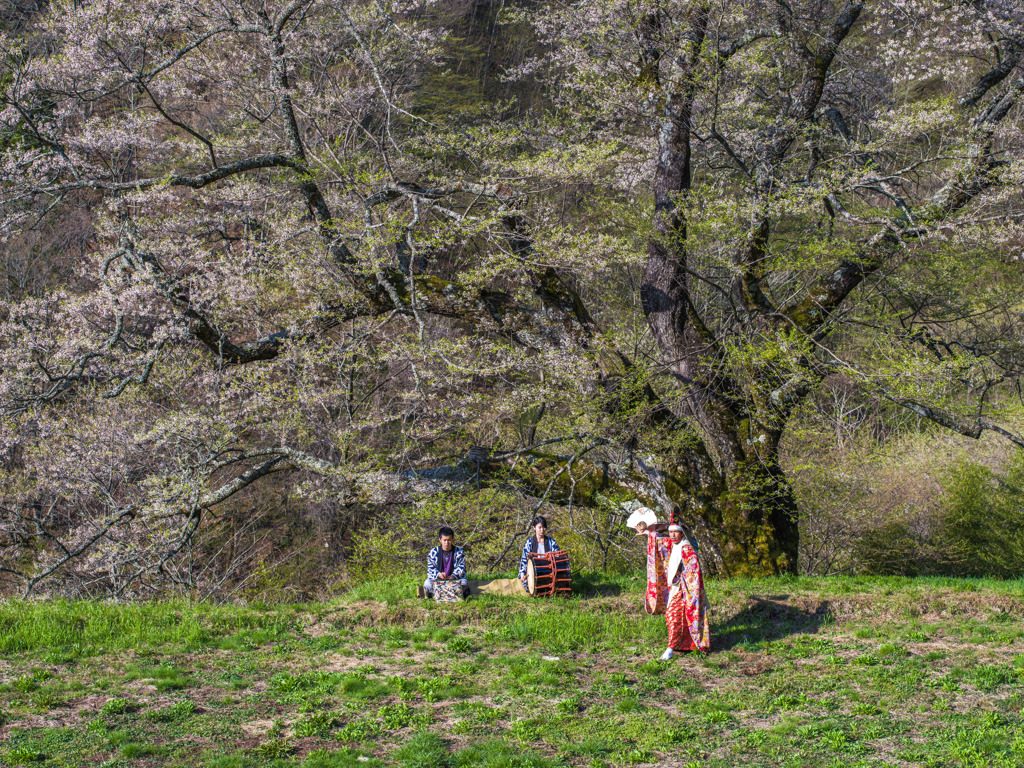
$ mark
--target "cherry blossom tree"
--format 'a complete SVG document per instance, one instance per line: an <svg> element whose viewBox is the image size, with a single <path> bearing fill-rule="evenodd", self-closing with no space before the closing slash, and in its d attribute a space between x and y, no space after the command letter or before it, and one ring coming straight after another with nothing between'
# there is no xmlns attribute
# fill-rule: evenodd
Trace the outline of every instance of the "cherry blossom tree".
<svg viewBox="0 0 1024 768"><path fill-rule="evenodd" d="M168 580L194 584L190 554L197 535L240 499L283 481L302 504L326 503L350 512L486 483L514 488L533 501L608 509L631 497L671 510L690 523L711 569L736 574L792 571L798 544L796 506L778 452L794 407L836 372L940 425L974 436L991 429L1024 446L1000 416L1005 386L1019 374L1018 291L1022 12L1015 2L934 3L604 2L503 9L502 24L536 36L535 56L504 75L539 90L541 106L484 98L458 101L451 55L458 4L434 2L149 3L53 6L1 39L6 63L0 116L3 231L9 254L58 226L84 233L63 253L69 276L5 301L1 312L4 571L30 590L56 574L78 587L138 593Z"/></svg>
<svg viewBox="0 0 1024 768"><path fill-rule="evenodd" d="M552 52L534 62L557 85L551 97L576 119L577 135L607 147L619 143L617 171L634 166L625 192L653 206L639 295L662 369L674 382L673 413L685 415L686 447L658 464L689 502L689 518L720 533L723 561L732 572L790 570L795 565L798 542L796 505L779 460L779 445L795 407L830 375L842 373L921 417L974 438L990 429L1023 446L1021 438L1000 425L999 387L1020 374L1019 291L1016 286L980 297L968 274L1019 282L1021 49L1024 17L1020 3L742 3L611 3L548 7L536 17L541 40Z"/></svg>

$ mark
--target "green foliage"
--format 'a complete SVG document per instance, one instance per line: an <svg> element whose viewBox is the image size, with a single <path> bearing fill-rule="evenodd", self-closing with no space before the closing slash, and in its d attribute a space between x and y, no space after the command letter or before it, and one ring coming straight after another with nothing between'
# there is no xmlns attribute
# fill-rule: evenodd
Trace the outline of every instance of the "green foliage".
<svg viewBox="0 0 1024 768"><path fill-rule="evenodd" d="M146 713L146 718L154 722L172 723L184 721L195 713L196 707L192 701L188 700L183 700L163 709L150 711Z"/></svg>
<svg viewBox="0 0 1024 768"><path fill-rule="evenodd" d="M339 741L348 742L361 742L372 738L378 735L381 730L380 726L377 722L367 719L358 719L350 722L341 727L336 733L336 737Z"/></svg>
<svg viewBox="0 0 1024 768"><path fill-rule="evenodd" d="M164 667L193 670L195 693L205 702L201 716L188 699L168 705L165 694L139 686L155 668L118 650L54 674L30 654L8 656L11 682L5 684L8 741L0 753L0 764L93 765L98 749L114 764L204 765L208 768L350 768L376 766L583 768L651 763L686 766L712 753L715 766L764 765L792 768L822 765L871 766L894 758L912 765L1017 767L1024 756L1020 709L1024 670L1019 604L1020 582L981 579L844 577L709 581L715 650L708 659L685 655L666 664L655 659L664 641L664 619L642 614L643 581L624 582L626 594L614 600L532 601L482 600L466 604L471 626L438 627L411 597L372 625L347 634L340 658L352 671L326 672L321 652L303 638L303 628L328 612L341 625L363 608L357 604L312 605L281 645L223 654L214 646ZM598 654L571 653L552 660L544 641L495 640L502 629L520 618L536 631L535 617L570 610L593 617L604 649ZM76 720L66 729L36 727L28 699L43 691L97 693L103 685L115 702L99 720L69 709L61 716ZM464 633L491 637L474 656L453 659L446 645ZM267 681L267 690L217 700L238 674ZM385 639L430 640L426 650L385 649ZM219 753L194 756L196 738L215 742ZM825 620L809 607L831 604L835 613ZM129 702L142 707L143 717L125 717ZM366 694L383 690L387 697L372 706ZM273 719L257 747L252 739ZM450 723L458 743L441 728ZM935 638L942 638L943 653L935 652Z"/></svg>
<svg viewBox="0 0 1024 768"><path fill-rule="evenodd" d="M633 697L627 697L618 701L615 706L616 711L623 713L630 713L637 712L643 709L643 707L637 699Z"/></svg>
<svg viewBox="0 0 1024 768"><path fill-rule="evenodd" d="M151 671L151 676L158 691L180 690L189 686L191 681L181 670L166 666L160 666Z"/></svg>
<svg viewBox="0 0 1024 768"><path fill-rule="evenodd" d="M450 765L454 768L555 768L556 762L543 757L529 750L524 750L520 747L503 741L491 740L461 749L452 756Z"/></svg>
<svg viewBox="0 0 1024 768"><path fill-rule="evenodd" d="M337 687L337 691L349 698L357 700L370 701L378 699L392 692L393 686L378 679L372 679L361 673L350 673L340 677Z"/></svg>
<svg viewBox="0 0 1024 768"><path fill-rule="evenodd" d="M857 554L867 572L904 575L947 574L1012 578L1024 575L1024 452L1016 451L1004 472L998 472L972 461L964 460L948 470L940 508L930 525L922 525L911 518L898 517L866 531L857 544Z"/></svg>
<svg viewBox="0 0 1024 768"><path fill-rule="evenodd" d="M332 729L338 725L338 719L336 715L330 712L315 712L300 719L294 726L294 733L297 737L302 738L313 736L326 737Z"/></svg>
<svg viewBox="0 0 1024 768"><path fill-rule="evenodd" d="M452 639L447 645L448 650L454 654L461 654L466 653L471 650L472 645L469 639L463 636L460 636Z"/></svg>
<svg viewBox="0 0 1024 768"><path fill-rule="evenodd" d="M599 616L579 611L573 602L562 605L551 602L546 610L526 613L522 612L510 618L508 622L491 629L489 635L498 641L522 644L536 643L554 652L570 651L581 648L619 648L624 643L654 636L663 630L663 621L644 615L624 615L620 613Z"/></svg>
<svg viewBox="0 0 1024 768"><path fill-rule="evenodd" d="M1016 451L1005 473L997 473L983 466L966 462L951 473L946 484L945 517L940 535L949 552L949 561L954 564L958 575L1013 577L1024 575L1024 451Z"/></svg>
<svg viewBox="0 0 1024 768"><path fill-rule="evenodd" d="M22 676L14 680L10 685L11 689L20 693L26 693L37 690L39 687L39 683L37 678L34 674L31 676Z"/></svg>
<svg viewBox="0 0 1024 768"><path fill-rule="evenodd" d="M161 754L164 750L152 745L130 742L125 744L121 748L121 753L124 758L130 760L135 760L135 759L155 756Z"/></svg>
<svg viewBox="0 0 1024 768"><path fill-rule="evenodd" d="M396 580L396 574L410 574L419 570L425 571L425 558L426 550L420 551L422 544L418 547L406 536L399 535L394 531L372 528L361 532L355 544L348 570L350 580L355 586L370 581L381 583ZM403 584L411 579L398 579Z"/></svg>
<svg viewBox="0 0 1024 768"><path fill-rule="evenodd" d="M402 768L447 768L450 764L445 741L435 734L424 731L416 734L394 753L393 757Z"/></svg>
<svg viewBox="0 0 1024 768"><path fill-rule="evenodd" d="M125 714L137 711L139 705L135 702L127 699L115 697L108 700L100 709L100 714L106 717Z"/></svg>
<svg viewBox="0 0 1024 768"><path fill-rule="evenodd" d="M379 721L385 730L398 730L407 726L412 723L416 713L411 706L404 702L400 702L390 705L386 705L378 709L377 716Z"/></svg>
<svg viewBox="0 0 1024 768"><path fill-rule="evenodd" d="M47 759L45 754L39 751L26 746L19 746L7 752L6 758L9 763L13 765L25 765L44 761Z"/></svg>
<svg viewBox="0 0 1024 768"><path fill-rule="evenodd" d="M1001 686L1024 681L1024 675L1018 670L1011 670L999 665L982 665L971 670L970 680L976 688L987 693L992 692Z"/></svg>
<svg viewBox="0 0 1024 768"><path fill-rule="evenodd" d="M557 710L560 714L567 715L573 715L580 711L582 707L582 697L578 694L559 701L557 705Z"/></svg>
<svg viewBox="0 0 1024 768"><path fill-rule="evenodd" d="M273 759L286 757L294 750L284 738L276 737L266 740L255 748L256 754L263 758Z"/></svg>
<svg viewBox="0 0 1024 768"><path fill-rule="evenodd" d="M287 693L292 692L310 692L322 694L332 693L338 685L347 678L340 673L331 673L315 671L296 674L286 672L275 675L269 680L269 688L274 691ZM361 674L348 677L358 686L366 680Z"/></svg>
<svg viewBox="0 0 1024 768"><path fill-rule="evenodd" d="M417 685L419 691L423 697L424 701L431 702L441 701L447 699L458 698L463 695L462 689L455 685L453 678L449 675L435 677L429 677L419 680Z"/></svg>

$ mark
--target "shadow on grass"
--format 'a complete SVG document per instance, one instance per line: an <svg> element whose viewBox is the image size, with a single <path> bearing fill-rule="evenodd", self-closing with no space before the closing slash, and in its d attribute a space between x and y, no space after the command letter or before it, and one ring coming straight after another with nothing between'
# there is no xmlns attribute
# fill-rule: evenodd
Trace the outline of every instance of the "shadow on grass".
<svg viewBox="0 0 1024 768"><path fill-rule="evenodd" d="M795 634L814 634L831 619L831 607L827 601L822 601L812 609L799 607L782 601L788 600L789 595L771 595L763 597L751 596L748 606L725 622L712 628L713 646L716 651L727 650L740 645L779 640Z"/></svg>
<svg viewBox="0 0 1024 768"><path fill-rule="evenodd" d="M613 581L601 580L603 574L573 572L571 581L572 595L582 600L586 600L620 595L623 591L622 585Z"/></svg>

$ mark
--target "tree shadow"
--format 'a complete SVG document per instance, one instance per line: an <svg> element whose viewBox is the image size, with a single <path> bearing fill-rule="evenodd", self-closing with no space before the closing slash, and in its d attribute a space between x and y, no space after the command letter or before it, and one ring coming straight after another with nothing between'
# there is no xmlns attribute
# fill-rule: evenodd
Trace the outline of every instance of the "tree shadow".
<svg viewBox="0 0 1024 768"><path fill-rule="evenodd" d="M584 574L573 571L571 582L572 596L584 600L595 599L620 595L623 591L621 585L615 583L597 581L593 574Z"/></svg>
<svg viewBox="0 0 1024 768"><path fill-rule="evenodd" d="M597 583L595 584L587 584L579 589L573 584L573 596L586 600L616 596L622 594L622 586L612 583Z"/></svg>
<svg viewBox="0 0 1024 768"><path fill-rule="evenodd" d="M727 621L715 625L712 631L714 651L727 650L740 645L777 640L796 634L814 634L828 621L831 613L830 602L822 600L813 606L802 607L785 602L790 595L769 595L765 596L751 596L746 607Z"/></svg>

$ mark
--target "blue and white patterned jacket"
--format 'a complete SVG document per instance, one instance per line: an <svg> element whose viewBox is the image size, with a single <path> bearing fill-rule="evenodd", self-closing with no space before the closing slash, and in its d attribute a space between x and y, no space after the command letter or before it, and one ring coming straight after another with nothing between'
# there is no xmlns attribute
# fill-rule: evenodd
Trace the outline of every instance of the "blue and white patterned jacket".
<svg viewBox="0 0 1024 768"><path fill-rule="evenodd" d="M441 570L442 565L441 560L441 547L438 545L431 549L427 558L427 578L430 580L435 580ZM465 556L463 550L457 547L453 547L454 557L454 563L452 571L451 578L460 580L466 578L466 571Z"/></svg>
<svg viewBox="0 0 1024 768"><path fill-rule="evenodd" d="M536 536L530 536L526 541L523 548L520 562L519 573L519 579L525 582L528 558L528 555L537 551L536 544ZM553 552L560 550L554 539L549 536L545 536L545 552Z"/></svg>

